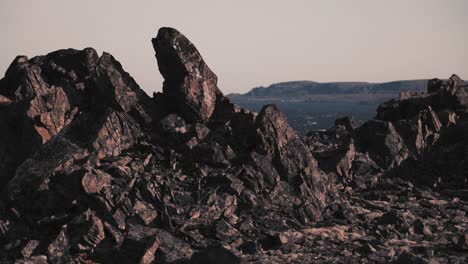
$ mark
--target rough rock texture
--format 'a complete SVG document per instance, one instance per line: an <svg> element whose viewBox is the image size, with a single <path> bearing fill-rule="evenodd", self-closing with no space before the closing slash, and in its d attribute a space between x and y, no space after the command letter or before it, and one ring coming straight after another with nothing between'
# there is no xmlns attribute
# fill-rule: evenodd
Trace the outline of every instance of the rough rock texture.
<svg viewBox="0 0 468 264"><path fill-rule="evenodd" d="M256 119L255 126L257 130L258 152L266 156L273 161L279 172L285 176L285 180L289 182L296 182L298 175L305 171L313 171L317 169L317 165L315 160L311 154L306 148L302 141L288 124L284 116L275 105L266 105L261 111Z"/></svg>
<svg viewBox="0 0 468 264"><path fill-rule="evenodd" d="M453 75L447 83L438 79L433 79L428 82L428 93L416 93L408 92L399 99L393 99L380 105L377 111L376 119L368 121L359 127L352 128L346 118L338 119L335 127L323 132L310 133L306 139L312 151L319 161L319 167L328 172L333 171L343 178L349 176L340 172L336 167L343 163L341 158L346 152L347 143L339 142L335 139L350 137L354 143L356 152L355 157L361 157L366 156L382 170L388 171L388 175L404 178L413 182L433 187L448 185L462 187L466 186L465 166L465 137L467 96L463 82L457 75ZM341 146L342 151L330 154L334 146ZM345 160L345 164L352 164L352 158L349 154ZM340 126L345 126L348 133L344 133Z"/></svg>
<svg viewBox="0 0 468 264"><path fill-rule="evenodd" d="M152 40L158 62L160 72L165 79L163 89L165 97L169 100L168 105L170 105L186 119L190 121L201 121L205 122L209 120L215 109L217 97L223 96L217 87L217 77L209 68L193 44L183 35L176 30L171 28L161 28L158 33L157 37Z"/></svg>
<svg viewBox="0 0 468 264"><path fill-rule="evenodd" d="M257 151L268 158L274 165L282 180L286 182L299 193L305 201L310 196L314 197L306 203L310 203L309 212L313 221L321 218L320 208L323 208L327 203L326 191L330 188L327 184L327 177L317 168L317 162L310 151L302 141L288 124L283 114L273 105L265 105L256 119L255 125L257 133Z"/></svg>
<svg viewBox="0 0 468 264"><path fill-rule="evenodd" d="M165 79L163 91L150 99L110 53L99 56L93 49L77 50L61 50L30 59L20 56L15 59L0 82L0 180L0 263L373 263L466 263L468 256L468 195L467 189L468 149L467 95L459 77L453 77L447 83L433 79L428 85L429 93L406 92L379 107L376 118L359 126L352 117L339 118L333 127L325 131L312 131L304 138L298 137L276 105L267 105L257 114L230 103L216 87L216 78L191 42L175 29L162 28L153 42L160 71Z"/></svg>
<svg viewBox="0 0 468 264"><path fill-rule="evenodd" d="M339 189L346 204L331 211L333 221L343 218L344 222L338 226L318 230L314 228L314 234L327 237L341 246L331 246L318 237L310 247L320 248L313 254L318 262L337 262L404 263L462 263L467 261L468 256L464 238L467 233L467 165L466 116L467 98L465 89L460 78L454 74L448 84L438 79L429 80L427 93L417 93L409 92L401 94L399 99L394 99L384 103L378 108L376 119L368 121L359 127L351 128L346 118L338 119L335 126L325 131L310 132L305 139L320 167L330 175L336 175ZM354 142L355 148L349 148ZM345 167L349 173L343 173Z"/></svg>
<svg viewBox="0 0 468 264"><path fill-rule="evenodd" d="M339 179L349 180L352 176L352 163L356 155L356 148L353 140L350 135L350 132L355 129L350 124L349 120L354 120L351 118L343 118L336 121L337 125L327 131L314 131L309 133L306 138L306 143L317 160L320 168L329 173L334 173L341 177Z"/></svg>
<svg viewBox="0 0 468 264"><path fill-rule="evenodd" d="M402 161L408 157L409 152L402 137L397 132L393 123L386 121L374 120L370 120L357 129L355 134L358 147L358 150L363 153L368 153L371 158L381 167L385 169L391 168L399 165Z"/></svg>
<svg viewBox="0 0 468 264"><path fill-rule="evenodd" d="M15 59L0 82L0 121L3 125L0 134L0 177L3 188L0 203L0 261L8 263L168 263L237 263L259 257L259 252L285 250L296 239L287 230L304 229L324 220L327 207L338 198L333 181L320 169L309 149L290 127L285 118L275 106L266 106L259 115L230 103L216 87L216 78L191 42L174 29L162 28L153 42L160 71L165 79L163 93L149 98L132 78L110 54L104 53L100 57L91 47L84 50L61 50L30 59L20 56Z"/></svg>
<svg viewBox="0 0 468 264"><path fill-rule="evenodd" d="M0 148L0 183L5 184L11 177L15 169L22 161L55 136L65 127L78 117L87 118L88 113L95 115L105 111L107 107L130 114L144 126L150 123L152 113L151 99L142 91L131 77L111 55L106 53L99 57L94 49L88 48L81 51L69 49L53 52L45 56L35 57L29 60L23 56L19 56L12 62L0 84L0 92L3 98L9 99L9 104L3 104L0 116L1 123L5 124L2 133Z"/></svg>

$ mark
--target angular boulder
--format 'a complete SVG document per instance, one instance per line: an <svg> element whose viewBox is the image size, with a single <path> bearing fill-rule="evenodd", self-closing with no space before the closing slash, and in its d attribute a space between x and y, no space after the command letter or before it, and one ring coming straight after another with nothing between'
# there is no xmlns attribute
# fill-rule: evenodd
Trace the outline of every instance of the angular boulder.
<svg viewBox="0 0 468 264"><path fill-rule="evenodd" d="M265 105L262 109L256 119L255 128L256 126L258 144L257 149L258 152L270 158L275 165L283 180L294 183L294 179L302 172L306 171L310 173L316 171L317 167L317 163L313 156L302 141L288 124L285 117L275 105Z"/></svg>
<svg viewBox="0 0 468 264"><path fill-rule="evenodd" d="M286 182L294 190L296 194L302 194L304 199L308 200L310 203L307 209L310 213L312 219L319 219L321 216L321 210L327 204L330 192L330 182L328 178L317 166L317 162L302 140L293 130L289 125L284 116L275 105L267 105L262 108L256 120L255 124L257 135L257 152L267 157L272 163L276 169L282 181Z"/></svg>
<svg viewBox="0 0 468 264"><path fill-rule="evenodd" d="M110 54L104 53L100 58L94 49L88 48L82 50L69 49L56 51L43 56L39 56L29 59L23 55L15 58L6 72L4 78L0 80L0 121L4 128L0 133L0 183L6 183L11 179L17 166L36 151L44 144L56 136L75 119L84 115L89 112L94 114L103 112L110 108L117 111L108 124L112 123L118 126L131 123L144 127L150 124L154 115L154 103L139 87L133 79ZM109 142L96 142L106 154L100 153L101 157L114 151L116 145ZM111 138L114 129L120 129L112 125L106 133L110 136L102 135L100 139ZM123 120L119 124L119 118L129 118L136 121ZM123 117L121 113L126 113L128 117Z"/></svg>
<svg viewBox="0 0 468 264"><path fill-rule="evenodd" d="M206 122L209 120L215 109L217 98L223 96L217 86L217 77L209 68L196 48L186 37L176 30L172 28L161 28L158 33L157 37L152 40L156 55L160 72L164 78L163 94L169 101L168 105L176 112L183 116L188 121L199 121Z"/></svg>
<svg viewBox="0 0 468 264"><path fill-rule="evenodd" d="M282 235L287 230L299 230L325 219L327 206L332 204L334 182L318 168L313 154L275 106L266 106L258 115L231 103L216 87L216 78L191 42L174 29L162 28L153 42L160 70L165 79L163 93L150 100L131 77L111 55L106 53L99 57L93 49L77 50L62 50L31 59L19 56L0 83L0 123L5 125L0 138L0 169L6 168L12 179L8 179L0 204L0 259L20 263L40 258L45 261L69 263L96 263L127 262L152 263L219 262L240 263L249 254L258 259L263 250L285 251L295 247L296 237ZM29 147L23 154L14 148L18 142Z"/></svg>
<svg viewBox="0 0 468 264"><path fill-rule="evenodd" d="M441 129L442 125L437 115L430 106L427 109L423 110L416 116L412 119L406 120L400 120L395 123L395 127L397 131L401 136L410 150L415 154L421 154L424 150L432 145L437 141L439 137L439 133Z"/></svg>
<svg viewBox="0 0 468 264"><path fill-rule="evenodd" d="M147 94L143 91L131 76L125 71L123 69L121 65L111 54L104 52L100 58L96 67L95 76L95 80L100 98L113 108L121 111L128 112L142 124L148 124L152 122L155 114L155 108L154 104Z"/></svg>
<svg viewBox="0 0 468 264"><path fill-rule="evenodd" d="M450 94L455 94L456 92L464 87L464 82L458 75L454 74L452 74L452 75L449 79L447 85L447 89Z"/></svg>
<svg viewBox="0 0 468 264"><path fill-rule="evenodd" d="M365 123L355 131L356 144L358 151L369 154L369 157L373 159L381 168L388 169L397 166L410 155L410 153L401 136L397 132L394 125L390 122L375 120L370 120Z"/></svg>
<svg viewBox="0 0 468 264"><path fill-rule="evenodd" d="M335 126L325 131L317 131L309 132L305 138L306 143L315 158L317 159L319 168L328 173L332 172L338 175L345 180L349 180L351 175L352 164L356 154L354 142L351 136L351 132L355 129L353 118L344 117L336 120Z"/></svg>

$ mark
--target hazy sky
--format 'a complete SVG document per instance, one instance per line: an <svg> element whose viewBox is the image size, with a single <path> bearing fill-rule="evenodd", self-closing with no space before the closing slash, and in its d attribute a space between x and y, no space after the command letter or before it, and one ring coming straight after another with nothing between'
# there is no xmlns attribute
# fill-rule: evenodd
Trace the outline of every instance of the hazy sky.
<svg viewBox="0 0 468 264"><path fill-rule="evenodd" d="M463 78L468 79L468 0L344 0L302 1L248 0L224 1L220 0L204 1L159 1L81 0L77 1L53 0L10 1L0 0L0 31L2 36L0 50L0 71L2 75L14 57L21 54L31 57L44 54L57 49L94 47L98 52L107 51L114 55L147 93L161 90L163 80L158 72L151 41L161 26L174 27L187 36L199 49L209 66L218 76L220 89L225 93L244 92L253 87L284 81L298 80L333 81L371 81L375 82L405 79L447 77L456 72Z"/></svg>

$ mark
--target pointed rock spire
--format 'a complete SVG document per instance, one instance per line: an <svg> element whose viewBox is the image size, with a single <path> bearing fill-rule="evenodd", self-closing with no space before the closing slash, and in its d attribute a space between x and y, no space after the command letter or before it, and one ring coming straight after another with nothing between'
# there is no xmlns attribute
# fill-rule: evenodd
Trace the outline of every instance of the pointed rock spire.
<svg viewBox="0 0 468 264"><path fill-rule="evenodd" d="M217 86L217 77L209 68L196 48L183 34L172 28L165 27L160 29L156 38L152 39L160 72L165 79L163 89L164 94L172 111L176 112L183 116L187 121L208 121L213 113L215 108L217 97L222 95Z"/></svg>

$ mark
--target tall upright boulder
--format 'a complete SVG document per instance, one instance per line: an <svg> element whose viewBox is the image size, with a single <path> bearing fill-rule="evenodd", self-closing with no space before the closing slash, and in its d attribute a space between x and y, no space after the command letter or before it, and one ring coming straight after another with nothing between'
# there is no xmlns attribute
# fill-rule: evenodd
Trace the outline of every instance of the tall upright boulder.
<svg viewBox="0 0 468 264"><path fill-rule="evenodd" d="M163 94L168 100L167 104L171 110L179 113L182 117L188 121L200 121L205 122L209 120L215 109L217 98L223 96L217 86L217 77L209 68L196 48L183 34L172 28L165 27L160 29L156 38L152 39L160 72L164 78Z"/></svg>
<svg viewBox="0 0 468 264"><path fill-rule="evenodd" d="M153 41L160 70L165 79L163 93L150 100L134 80L110 54L99 55L92 49L78 50L61 50L31 59L17 57L0 84L0 179L6 182L0 201L0 249L0 260L27 262L29 257L39 257L50 262L91 262L95 263L132 262L150 263L155 262L186 263L195 251L219 244L236 255L257 255L265 250L284 251L294 247L305 227L328 216L335 196L332 178L321 171L311 151L289 125L284 115L273 105L266 105L258 115L233 104L219 91L214 73L210 70L192 43L174 29L163 28ZM29 148L24 153L14 148L18 141ZM222 258L221 251L214 255L216 260ZM352 122L345 121L349 125L349 131L354 130Z"/></svg>
<svg viewBox="0 0 468 264"><path fill-rule="evenodd" d="M284 180L290 181L302 171L306 170L311 172L317 168L317 163L310 152L302 141L288 124L285 117L275 105L267 105L262 108L257 118L255 124L257 131L257 137L258 143L257 148L260 153L270 158L274 163L281 175L284 175Z"/></svg>
<svg viewBox="0 0 468 264"><path fill-rule="evenodd" d="M269 159L278 173L282 181L287 182L297 194L300 194L302 199L306 200L307 211L309 211L312 219L319 219L321 216L321 211L327 204L330 192L328 177L318 168L317 162L310 151L302 140L289 125L285 117L275 105L266 105L260 112L255 123L257 138L257 144L256 151Z"/></svg>
<svg viewBox="0 0 468 264"><path fill-rule="evenodd" d="M464 87L464 82L458 75L454 74L452 74L450 78L448 80L447 86L449 94L455 94L456 92Z"/></svg>

